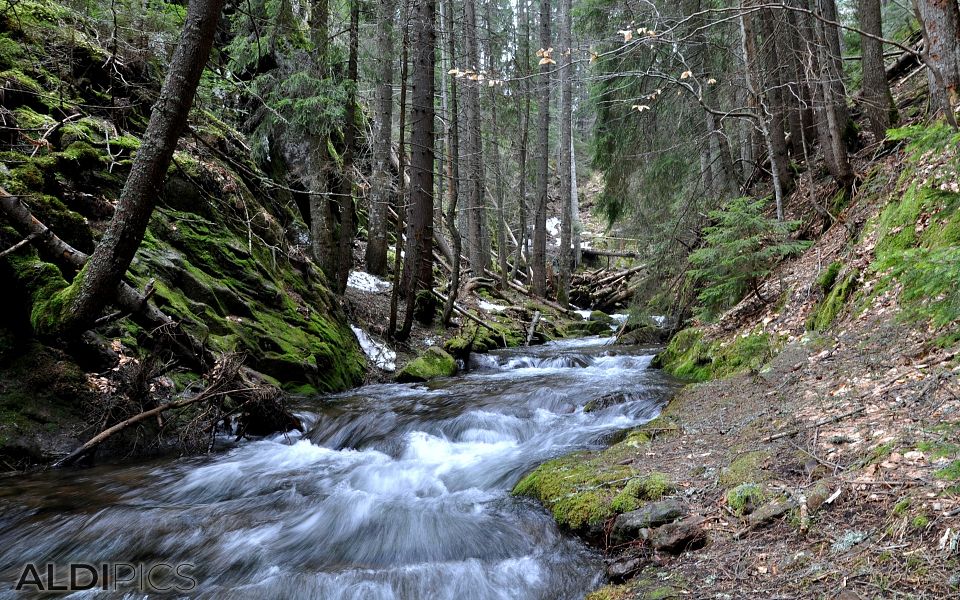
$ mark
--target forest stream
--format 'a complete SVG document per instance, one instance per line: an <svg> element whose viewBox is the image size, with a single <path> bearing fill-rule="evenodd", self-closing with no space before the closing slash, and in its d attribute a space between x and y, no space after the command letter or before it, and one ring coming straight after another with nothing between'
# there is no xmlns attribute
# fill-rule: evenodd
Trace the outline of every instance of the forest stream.
<svg viewBox="0 0 960 600"><path fill-rule="evenodd" d="M611 346L611 339L594 337L474 356L465 374L424 385L374 384L301 406L309 432L232 445L224 439L225 448L209 456L9 477L0 486L0 580L17 582L25 563L66 565L73 562L189 565L181 571L197 583L185 596L210 598L425 599L575 599L603 583L602 558L578 540L561 532L541 506L509 493L521 476L545 460L578 449L607 445L617 432L652 420L675 388L668 376L650 367L652 355L638 348ZM193 586L188 579L158 572L165 585ZM618 399L611 405L584 412L585 404L602 397ZM103 590L75 593L72 597L105 597Z"/></svg>

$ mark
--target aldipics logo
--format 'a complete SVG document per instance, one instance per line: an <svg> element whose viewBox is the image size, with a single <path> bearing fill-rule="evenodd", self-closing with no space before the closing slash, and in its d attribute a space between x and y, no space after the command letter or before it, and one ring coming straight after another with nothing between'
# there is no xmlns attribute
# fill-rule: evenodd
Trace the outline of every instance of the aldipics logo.
<svg viewBox="0 0 960 600"><path fill-rule="evenodd" d="M94 564L79 562L78 563L56 564L52 563L40 564L29 563L24 565L15 587L15 591L54 592L67 592L91 590L117 591L170 592L186 592L195 589L197 581L192 574L195 565L188 563L128 563L122 562Z"/></svg>

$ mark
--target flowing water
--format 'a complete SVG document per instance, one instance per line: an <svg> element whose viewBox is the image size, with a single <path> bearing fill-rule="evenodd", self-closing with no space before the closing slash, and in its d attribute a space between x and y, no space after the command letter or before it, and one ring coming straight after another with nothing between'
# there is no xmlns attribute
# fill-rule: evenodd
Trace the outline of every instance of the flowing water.
<svg viewBox="0 0 960 600"><path fill-rule="evenodd" d="M424 385L371 385L303 406L303 417L312 425L307 433L239 443L211 456L13 477L0 481L0 596L10 596L28 561L40 565L56 563L54 584L72 561L109 569L97 584L128 591L131 599L143 581L120 585L121 580L134 579L133 568L115 571L117 562L135 565L157 587L176 586L189 598L444 599L574 599L602 582L601 558L577 540L560 533L547 513L533 502L509 495L513 485L537 464L575 449L602 446L616 432L652 419L673 389L668 377L649 367L652 356L639 349L609 346L609 339L589 338L475 357L466 374ZM586 402L607 396L603 409L584 413ZM121 597L98 588L71 597ZM182 566L181 578L156 563Z"/></svg>

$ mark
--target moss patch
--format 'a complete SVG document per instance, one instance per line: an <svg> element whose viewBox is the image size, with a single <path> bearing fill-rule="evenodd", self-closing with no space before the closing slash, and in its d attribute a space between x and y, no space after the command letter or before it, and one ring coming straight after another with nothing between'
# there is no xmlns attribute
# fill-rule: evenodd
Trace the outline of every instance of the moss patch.
<svg viewBox="0 0 960 600"><path fill-rule="evenodd" d="M820 302L807 320L807 330L822 331L829 327L840 313L855 290L857 285L857 274L850 272L842 280L827 291L824 299Z"/></svg>
<svg viewBox="0 0 960 600"><path fill-rule="evenodd" d="M725 497L728 506L736 515L741 516L749 513L762 504L767 497L762 487L754 483L745 483L728 490Z"/></svg>
<svg viewBox="0 0 960 600"><path fill-rule="evenodd" d="M748 483L762 482L769 478L769 473L763 468L771 457L769 453L761 450L741 453L721 473L719 479L720 485L725 488L731 488Z"/></svg>
<svg viewBox="0 0 960 600"><path fill-rule="evenodd" d="M675 376L697 381L728 377L749 371L757 371L775 356L781 344L780 340L767 333L754 333L735 338L732 342L725 344L717 340L705 340L701 331L694 328L689 328L678 333L671 341L667 348L656 357L654 365L662 368Z"/></svg>
<svg viewBox="0 0 960 600"><path fill-rule="evenodd" d="M652 422L634 431L623 440L607 449L599 452L582 451L546 462L525 477L515 487L512 493L538 499L552 514L559 525L572 530L583 530L599 526L607 519L621 512L636 509L641 501L658 499L672 490L674 485L667 475L660 473L638 473L630 464L630 459L647 450L652 436L645 430L656 425Z"/></svg>
<svg viewBox="0 0 960 600"><path fill-rule="evenodd" d="M440 348L435 346L429 348L423 353L404 367L398 374L396 378L398 382L422 382L441 377L448 377L456 374L457 368L455 359L449 354Z"/></svg>

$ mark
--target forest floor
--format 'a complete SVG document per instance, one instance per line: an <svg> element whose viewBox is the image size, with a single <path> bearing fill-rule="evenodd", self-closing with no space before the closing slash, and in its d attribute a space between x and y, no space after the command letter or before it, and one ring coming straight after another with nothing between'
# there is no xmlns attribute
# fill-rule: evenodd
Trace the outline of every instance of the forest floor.
<svg viewBox="0 0 960 600"><path fill-rule="evenodd" d="M783 263L765 282L763 296L780 300L767 304L752 296L696 334L709 341L694 361L736 354L738 346L753 351L747 371L687 386L667 405L659 422L671 424L669 430L636 451L629 464L637 473L665 472L674 483L673 499L680 501L706 534L704 547L676 554L660 551L643 539L614 546L609 535L613 521L607 521L606 556L621 583L593 592L589 600L621 600L635 598L919 598L956 597L960 592L960 364L945 331L907 317L902 285L876 266L877 247L904 230L922 240L926 228L937 220L945 228L952 218L950 211L920 210L916 223L886 229L876 225L887 202L901 202L913 181L953 190L957 172L948 169L942 182L935 173L948 162L928 152L907 178L903 152L892 152L884 159L860 158L859 170L873 169L868 191L852 202L840 219L799 258ZM822 286L823 273L835 262L840 265L837 281L849 280L856 291L843 296L825 327L810 327L831 296Z"/></svg>
<svg viewBox="0 0 960 600"><path fill-rule="evenodd" d="M960 394L955 357L943 351L930 351L923 334L884 315L867 317L836 335L808 336L789 343L762 371L690 386L678 393L663 414L680 428L674 436L658 436L632 460L636 470L668 472L689 512L703 517L708 539L705 548L676 555L655 552L641 542L607 549L611 559L640 558L640 571L631 583L599 592L592 598L702 597L725 598L852 598L952 596L960 585L956 549L960 528L960 499L957 494L958 463L950 460L960 439ZM756 525L750 515L738 515L726 494L743 485L755 484L769 501L826 493L829 503L811 507L806 518L797 510Z"/></svg>

